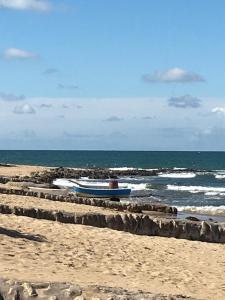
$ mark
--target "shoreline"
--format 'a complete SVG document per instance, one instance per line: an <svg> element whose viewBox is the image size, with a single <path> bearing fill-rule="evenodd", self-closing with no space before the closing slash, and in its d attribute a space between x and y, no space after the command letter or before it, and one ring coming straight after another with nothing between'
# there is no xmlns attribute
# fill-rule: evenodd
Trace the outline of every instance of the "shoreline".
<svg viewBox="0 0 225 300"><path fill-rule="evenodd" d="M62 223L55 221L12 214L0 214L0 243L1 247L0 256L0 276L11 280L61 282L68 282L72 284L79 284L85 292L89 285L95 285L126 289L130 291L169 295L176 295L180 294L198 299L214 300L221 300L225 298L225 293L223 275L225 271L225 244L208 243L204 242L155 236L137 235L128 232L113 230L109 228L92 227L87 225ZM0 204L9 205L12 209L16 206L29 209L34 208L36 212L42 208L53 212L62 211L70 213L97 213L108 215L112 214L112 210L73 203L59 202L37 197L8 194L0 194ZM29 176L33 172L46 171L45 167L24 166L22 167L0 167L0 174L9 175Z"/></svg>
<svg viewBox="0 0 225 300"><path fill-rule="evenodd" d="M31 176L32 173L46 172L61 168L57 167L40 166L36 165L0 164L0 177L25 176ZM102 170L106 174L116 174L116 176L123 174L123 176L135 176L133 171L142 173L143 171L154 175L149 176L154 176L156 169L137 169L133 168L129 169L113 168L65 168L61 167L64 169L70 169L74 171L82 174L84 172L85 177L90 171L91 173L96 170L97 173L101 174ZM212 219L219 222L225 222L225 210L224 215L220 214L212 213L206 212L208 213L195 212L191 210L185 210L179 211L179 205L177 205L178 211L177 218L185 218L190 216L198 218L200 220L208 220ZM157 169L157 173L163 172L167 173L168 171L176 173L184 172L183 168L177 169L164 168L160 169ZM136 196L130 197L130 204L135 200ZM186 173L194 170L192 169L185 169ZM127 201L122 199L122 202ZM103 178L107 177L105 174Z"/></svg>

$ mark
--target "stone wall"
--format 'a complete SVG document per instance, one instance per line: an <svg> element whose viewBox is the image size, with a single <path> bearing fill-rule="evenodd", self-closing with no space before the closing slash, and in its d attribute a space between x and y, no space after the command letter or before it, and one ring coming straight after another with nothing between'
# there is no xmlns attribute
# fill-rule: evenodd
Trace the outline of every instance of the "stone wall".
<svg viewBox="0 0 225 300"><path fill-rule="evenodd" d="M28 190L20 189L12 189L0 188L0 194L11 194L25 196L29 196L42 198L54 201L68 202L72 203L102 207L116 210L121 211L127 211L131 212L140 213L143 211L153 211L165 213L177 214L177 208L166 205L158 204L152 204L122 203L103 199L81 198L76 196L75 194L71 193L67 195L56 195L40 192L33 192Z"/></svg>
<svg viewBox="0 0 225 300"><path fill-rule="evenodd" d="M75 224L79 224L116 230L128 232L134 234L152 236L171 237L184 239L218 243L225 243L225 223L217 223L202 221L202 222L186 220L170 219L155 217L155 218L147 215L133 214L115 214L109 215L89 213L88 214L68 213L60 211L53 211L36 208L27 208L4 205L0 205L0 213L5 214L14 214L18 216L23 216L40 219L44 219L64 223Z"/></svg>

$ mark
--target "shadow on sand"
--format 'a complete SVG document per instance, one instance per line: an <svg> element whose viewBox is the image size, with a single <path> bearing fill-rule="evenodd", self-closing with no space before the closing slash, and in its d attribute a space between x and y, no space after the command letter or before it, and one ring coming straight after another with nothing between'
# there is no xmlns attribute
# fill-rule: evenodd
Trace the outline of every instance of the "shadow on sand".
<svg viewBox="0 0 225 300"><path fill-rule="evenodd" d="M44 236L29 234L23 233L16 230L7 229L2 227L0 227L0 235L6 235L10 237L17 238L27 239L27 240L39 242L45 242L47 241Z"/></svg>

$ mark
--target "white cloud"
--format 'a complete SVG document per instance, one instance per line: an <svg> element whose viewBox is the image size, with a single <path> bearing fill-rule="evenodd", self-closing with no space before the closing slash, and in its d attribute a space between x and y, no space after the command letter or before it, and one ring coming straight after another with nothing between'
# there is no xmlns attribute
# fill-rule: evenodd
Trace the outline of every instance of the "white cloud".
<svg viewBox="0 0 225 300"><path fill-rule="evenodd" d="M183 69L175 67L176 68L173 68L161 71L160 70L156 71L152 74L147 74L143 75L143 80L150 83L180 83L197 82L201 82L205 81L203 77L193 72L187 71Z"/></svg>
<svg viewBox="0 0 225 300"><path fill-rule="evenodd" d="M173 108L167 105L168 97L103 98L61 97L50 98L44 97L28 97L24 100L16 102L8 101L0 101L0 128L5 128L0 135L0 147L14 149L23 147L29 149L62 149L66 147L70 149L97 149L108 150L112 149L129 150L223 150L225 146L225 124L220 120L225 119L224 114L218 115L212 112L213 108L225 108L225 98L200 98L202 102L200 109ZM114 116L122 118L122 122L108 122L103 120ZM82 105L83 109L76 111L76 105ZM21 107L27 103L33 108ZM23 134L28 127L31 131L25 133L26 139ZM70 109L63 109L62 105L67 105ZM36 134L36 138L32 138L33 130ZM15 113L12 112L15 106L20 106L15 109ZM199 113L206 114L203 118ZM116 131L111 137L110 132ZM62 134L67 133L68 138ZM34 115L32 108L36 111ZM84 134L90 136L85 138ZM14 133L13 138L10 132Z"/></svg>
<svg viewBox="0 0 225 300"><path fill-rule="evenodd" d="M214 113L221 114L225 116L225 107L216 107L214 108L213 108L211 112Z"/></svg>
<svg viewBox="0 0 225 300"><path fill-rule="evenodd" d="M34 53L20 49L16 48L9 48L5 49L5 50L3 54L4 58L9 59L30 59L35 57L36 55Z"/></svg>
<svg viewBox="0 0 225 300"><path fill-rule="evenodd" d="M36 113L35 109L29 104L23 104L25 105L17 106L15 107L13 111L16 114L32 114Z"/></svg>
<svg viewBox="0 0 225 300"><path fill-rule="evenodd" d="M42 108L51 108L54 106L52 104L48 104L42 103L44 104L40 104L39 107Z"/></svg>
<svg viewBox="0 0 225 300"><path fill-rule="evenodd" d="M123 119L116 116L112 116L108 118L103 121L112 122L118 122L123 120Z"/></svg>
<svg viewBox="0 0 225 300"><path fill-rule="evenodd" d="M28 10L41 11L43 12L48 11L50 10L52 6L51 5L48 1L40 0L0 0L0 8L5 8L17 10Z"/></svg>
<svg viewBox="0 0 225 300"><path fill-rule="evenodd" d="M145 116L140 119L144 120L151 120L155 117L149 116Z"/></svg>
<svg viewBox="0 0 225 300"><path fill-rule="evenodd" d="M168 105L173 107L180 108L199 108L201 105L201 100L197 98L190 95L184 95L186 96L176 97L172 97L169 99L168 100Z"/></svg>
<svg viewBox="0 0 225 300"><path fill-rule="evenodd" d="M8 94L4 93L0 93L0 100L5 101L20 101L25 100L25 96L23 95L15 95L11 93Z"/></svg>

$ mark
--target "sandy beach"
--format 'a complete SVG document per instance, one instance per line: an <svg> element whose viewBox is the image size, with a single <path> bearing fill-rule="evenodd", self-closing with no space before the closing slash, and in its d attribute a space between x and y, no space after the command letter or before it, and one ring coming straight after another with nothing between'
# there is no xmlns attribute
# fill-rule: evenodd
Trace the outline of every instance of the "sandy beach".
<svg viewBox="0 0 225 300"><path fill-rule="evenodd" d="M42 172L50 168L39 166L18 165L8 165L7 167L3 166L0 165L0 176L28 176L33 172Z"/></svg>
<svg viewBox="0 0 225 300"><path fill-rule="evenodd" d="M225 266L225 245L158 237L139 236L124 232L81 225L65 224L44 220L37 220L31 218L0 214L0 271L1 277L18 280L68 282L80 284L84 289L89 285L99 285L124 288L133 291L143 290L147 292L167 294L180 294L198 299L225 299L225 286L224 282ZM0 203L25 207L37 207L52 210L59 210L77 212L99 212L110 213L105 209L68 203L55 202L39 198L10 195L0 195ZM24 175L37 170L41 170L41 167L0 167L0 175L11 176L17 174Z"/></svg>

